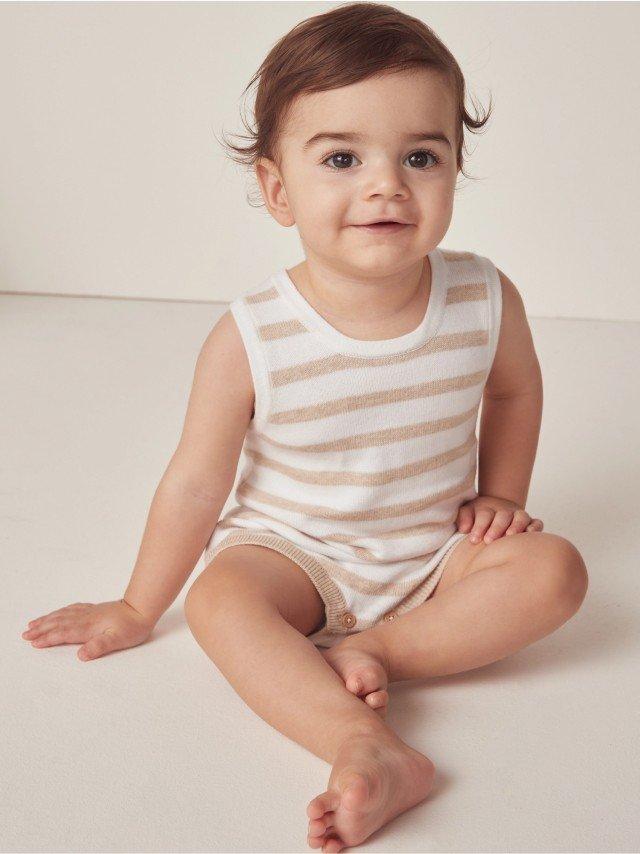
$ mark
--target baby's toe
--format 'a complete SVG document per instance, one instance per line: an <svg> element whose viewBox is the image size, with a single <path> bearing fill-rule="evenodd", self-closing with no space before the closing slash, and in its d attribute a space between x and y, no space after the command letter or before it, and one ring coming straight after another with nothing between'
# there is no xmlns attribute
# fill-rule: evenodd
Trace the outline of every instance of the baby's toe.
<svg viewBox="0 0 640 854"><path fill-rule="evenodd" d="M344 847L344 843L337 837L327 837L323 846L322 849L323 852L340 852Z"/></svg>
<svg viewBox="0 0 640 854"><path fill-rule="evenodd" d="M340 805L340 794L334 790L328 790L310 801L307 807L307 816L311 819L320 819L327 812L335 810Z"/></svg>
<svg viewBox="0 0 640 854"><path fill-rule="evenodd" d="M389 698L388 692L385 690L379 690L368 694L365 698L365 702L375 710L381 709L387 705Z"/></svg>
<svg viewBox="0 0 640 854"><path fill-rule="evenodd" d="M309 823L308 835L311 837L323 837L333 825L332 821L334 813L332 812L328 812L320 819L311 819Z"/></svg>
<svg viewBox="0 0 640 854"><path fill-rule="evenodd" d="M386 687L386 681L384 672L381 666L375 665L361 665L353 670L348 676L345 682L347 689L358 695L368 694Z"/></svg>

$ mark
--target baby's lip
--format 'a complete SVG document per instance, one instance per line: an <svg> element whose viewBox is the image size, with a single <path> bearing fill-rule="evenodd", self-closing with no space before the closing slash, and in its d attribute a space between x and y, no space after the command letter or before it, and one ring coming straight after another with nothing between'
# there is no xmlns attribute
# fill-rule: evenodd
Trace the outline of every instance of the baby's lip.
<svg viewBox="0 0 640 854"><path fill-rule="evenodd" d="M372 221L364 223L356 224L358 226L365 226L383 224L394 224L411 225L411 223L406 222L402 220L375 220L377 221Z"/></svg>

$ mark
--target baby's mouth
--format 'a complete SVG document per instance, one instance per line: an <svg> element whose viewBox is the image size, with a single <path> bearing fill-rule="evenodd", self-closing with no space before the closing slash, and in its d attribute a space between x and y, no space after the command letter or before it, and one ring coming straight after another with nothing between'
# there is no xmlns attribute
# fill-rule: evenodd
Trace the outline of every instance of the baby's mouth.
<svg viewBox="0 0 640 854"><path fill-rule="evenodd" d="M382 232L395 232L409 227L409 224L394 222L377 222L379 223L366 224L355 226L359 228Z"/></svg>

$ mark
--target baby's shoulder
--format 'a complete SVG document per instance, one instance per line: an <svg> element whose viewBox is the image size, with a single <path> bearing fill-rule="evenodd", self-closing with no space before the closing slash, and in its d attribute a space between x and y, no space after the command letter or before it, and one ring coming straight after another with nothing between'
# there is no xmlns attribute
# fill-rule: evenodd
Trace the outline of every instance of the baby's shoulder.
<svg viewBox="0 0 640 854"><path fill-rule="evenodd" d="M477 299L481 300L488 299L492 305L493 312L498 315L500 310L505 288L513 291L515 287L511 282L507 280L490 257L471 250L457 249L440 249L443 260L449 287L453 287L460 300Z"/></svg>

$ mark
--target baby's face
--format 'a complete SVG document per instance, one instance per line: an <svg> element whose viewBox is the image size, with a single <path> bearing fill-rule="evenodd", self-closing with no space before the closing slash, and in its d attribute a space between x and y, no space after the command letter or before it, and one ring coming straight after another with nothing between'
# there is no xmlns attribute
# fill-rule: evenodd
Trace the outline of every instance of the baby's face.
<svg viewBox="0 0 640 854"><path fill-rule="evenodd" d="M422 69L384 75L334 90L302 96L293 105L280 141L281 170L270 160L257 165L256 172L268 210L283 226L297 225L308 258L345 272L380 275L414 264L443 239L451 220L457 174L454 101L449 88L436 73ZM376 233L358 226L384 217L408 221L408 226L393 233ZM310 142L318 133L360 133L360 139L321 139ZM417 138L422 135L441 134L447 139Z"/></svg>

